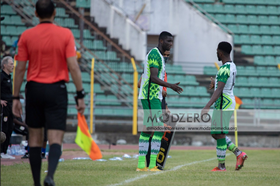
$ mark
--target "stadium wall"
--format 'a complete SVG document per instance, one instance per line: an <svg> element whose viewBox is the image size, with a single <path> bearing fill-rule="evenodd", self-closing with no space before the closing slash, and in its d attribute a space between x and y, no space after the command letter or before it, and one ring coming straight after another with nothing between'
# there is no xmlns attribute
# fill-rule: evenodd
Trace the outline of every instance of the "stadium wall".
<svg viewBox="0 0 280 186"><path fill-rule="evenodd" d="M120 9L104 0L91 0L91 16L95 18L96 23L101 27L107 27L107 34L109 34L111 38L119 39L119 44L126 50L130 50L131 54L134 56L136 60L144 60L146 53L146 32L141 29L141 28L128 18L126 14Z"/></svg>

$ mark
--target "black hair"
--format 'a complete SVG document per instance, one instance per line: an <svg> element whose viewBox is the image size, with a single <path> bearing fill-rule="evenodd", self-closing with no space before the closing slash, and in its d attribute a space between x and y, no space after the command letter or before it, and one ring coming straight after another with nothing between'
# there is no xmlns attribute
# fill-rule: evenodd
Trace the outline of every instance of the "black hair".
<svg viewBox="0 0 280 186"><path fill-rule="evenodd" d="M163 40L167 38L165 37L170 37L168 36L173 37L172 34L166 31L162 31L164 32L161 32L159 36L159 40L162 39Z"/></svg>
<svg viewBox="0 0 280 186"><path fill-rule="evenodd" d="M224 53L229 55L232 49L232 47L230 43L223 41L224 42L220 42L218 46L218 49L224 52Z"/></svg>
<svg viewBox="0 0 280 186"><path fill-rule="evenodd" d="M38 0L36 4L36 11L39 17L39 18L43 19L46 18L50 18L53 14L55 7L53 2L51 1L53 0Z"/></svg>

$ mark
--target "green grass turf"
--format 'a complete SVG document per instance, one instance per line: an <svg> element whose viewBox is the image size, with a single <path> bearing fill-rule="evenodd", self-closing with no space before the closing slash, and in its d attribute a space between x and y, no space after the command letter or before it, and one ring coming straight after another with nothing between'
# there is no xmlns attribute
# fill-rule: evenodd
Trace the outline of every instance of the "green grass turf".
<svg viewBox="0 0 280 186"><path fill-rule="evenodd" d="M217 164L217 160L213 160L201 163L185 166L175 171L171 170L177 166L199 161L215 158L216 154L215 150L194 150L184 151L174 150L169 153L172 157L167 160L165 171L159 174L154 172L136 172L137 159L126 159L123 161L115 161L97 162L89 160L66 160L60 163L55 175L55 181L57 186L72 186L76 185L80 186L107 185L122 183L126 180L144 175L148 175L147 177L124 184L127 185L173 185L213 185L217 186L222 185L237 185L246 186L251 185L255 186L260 185L279 185L280 181L280 150L250 150L246 151L249 157L241 171L234 171L236 160L235 155L228 151L226 153L231 155L226 157L227 172L210 172ZM32 179L29 163L23 163L10 166L1 166L1 185L6 186L13 186L32 185ZM47 164L43 162L41 174L41 183L46 175L43 171L47 170ZM122 155L105 155L102 159L107 159ZM137 151L127 151L123 150L122 153L132 152L137 153Z"/></svg>

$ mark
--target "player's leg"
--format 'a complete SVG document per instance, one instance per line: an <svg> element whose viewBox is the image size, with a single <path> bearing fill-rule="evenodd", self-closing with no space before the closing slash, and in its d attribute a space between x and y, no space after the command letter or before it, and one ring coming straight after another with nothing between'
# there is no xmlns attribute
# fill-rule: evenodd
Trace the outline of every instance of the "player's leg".
<svg viewBox="0 0 280 186"><path fill-rule="evenodd" d="M147 131L144 132L142 131L139 138L139 150L138 163L136 171L147 171L146 165L145 163L145 159L148 152L149 146L149 139L151 135L151 132L147 132ZM148 117L150 116L150 112L149 101L147 100L141 100L142 106L144 111L144 115L143 124L145 127L149 127Z"/></svg>
<svg viewBox="0 0 280 186"><path fill-rule="evenodd" d="M231 140L230 138L226 136L226 141L228 150L229 150L235 154L237 158L236 167L236 168L234 169L239 170L243 167L244 163L244 162L248 157L246 153L239 150L238 146L237 148L236 146Z"/></svg>
<svg viewBox="0 0 280 186"><path fill-rule="evenodd" d="M162 136L163 136L164 132L159 131L155 131L151 142L151 151L150 162L149 167L150 171L160 171L156 165L156 161L160 148ZM161 101L158 99L152 99L154 100L150 100L150 104L152 112L152 117L156 116L156 118L160 118L160 117L162 114L162 110ZM159 126L163 127L164 126L162 122L159 120L153 122L153 126Z"/></svg>
<svg viewBox="0 0 280 186"><path fill-rule="evenodd" d="M29 146L29 159L33 178L35 186L40 185L41 159L41 150L43 139L43 132L42 128L43 128L45 124L45 120L44 109L42 103L42 95L40 92L40 85L39 87L37 83L32 82L28 82L26 86L26 124L28 125L29 131L29 138L28 142Z"/></svg>
<svg viewBox="0 0 280 186"><path fill-rule="evenodd" d="M62 153L61 150L61 146L64 134L66 129L67 109L68 99L66 87L64 82L58 82L53 84L49 84L44 87L47 96L45 98L45 107L46 123L47 135L49 143L48 168L48 173L44 181L44 185L54 185L54 174L58 165L59 159Z"/></svg>
<svg viewBox="0 0 280 186"><path fill-rule="evenodd" d="M216 167L211 171L224 171L226 170L225 163L226 150L227 148L225 136L224 132L227 132L223 130L223 123L222 125L223 120L222 117L223 119L222 111L220 110L213 110L213 112L211 124L211 134L213 138L217 141L216 150L217 157L218 161L218 167Z"/></svg>
<svg viewBox="0 0 280 186"><path fill-rule="evenodd" d="M46 159L46 152L47 138L48 140L47 135L47 131L48 130L44 129L44 139L42 149L41 151L42 155L42 159Z"/></svg>
<svg viewBox="0 0 280 186"><path fill-rule="evenodd" d="M146 167L149 167L150 162L151 148L151 144L152 138L154 133L152 133L149 139L149 146L148 151L146 157Z"/></svg>

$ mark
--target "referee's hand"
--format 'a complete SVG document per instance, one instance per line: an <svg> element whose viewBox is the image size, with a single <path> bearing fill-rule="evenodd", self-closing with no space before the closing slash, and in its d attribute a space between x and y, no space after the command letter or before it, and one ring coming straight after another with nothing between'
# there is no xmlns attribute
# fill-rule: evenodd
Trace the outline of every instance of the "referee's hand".
<svg viewBox="0 0 280 186"><path fill-rule="evenodd" d="M78 99L77 102L78 100L78 105L76 105L76 108L80 114L83 114L86 107L85 104L84 99Z"/></svg>

